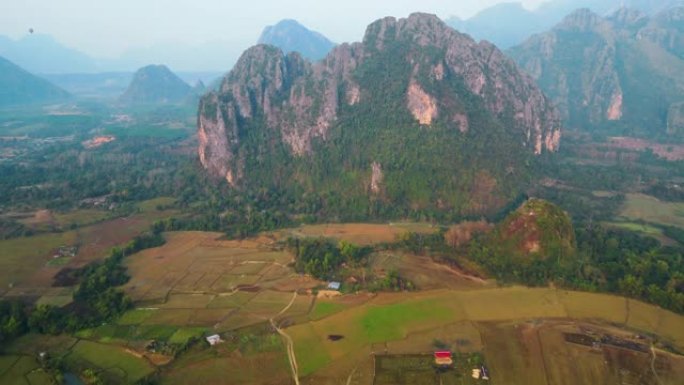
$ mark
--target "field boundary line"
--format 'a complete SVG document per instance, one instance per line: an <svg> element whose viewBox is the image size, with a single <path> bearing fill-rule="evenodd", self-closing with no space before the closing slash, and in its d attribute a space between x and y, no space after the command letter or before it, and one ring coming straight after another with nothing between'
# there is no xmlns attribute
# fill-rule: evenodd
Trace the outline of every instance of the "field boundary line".
<svg viewBox="0 0 684 385"><path fill-rule="evenodd" d="M651 369L658 384L662 385L662 382L659 377L655 368L655 362L657 357L654 346L652 340L651 343L650 350L652 355L651 364Z"/></svg>
<svg viewBox="0 0 684 385"><path fill-rule="evenodd" d="M300 385L298 373L298 368L295 354L294 350L294 346L292 338L280 328L276 325L275 318L285 313L294 303L297 297L297 292L295 291L291 300L279 313L270 319L271 326L286 340L287 347L286 348L289 361L292 372L293 379L296 385Z"/></svg>

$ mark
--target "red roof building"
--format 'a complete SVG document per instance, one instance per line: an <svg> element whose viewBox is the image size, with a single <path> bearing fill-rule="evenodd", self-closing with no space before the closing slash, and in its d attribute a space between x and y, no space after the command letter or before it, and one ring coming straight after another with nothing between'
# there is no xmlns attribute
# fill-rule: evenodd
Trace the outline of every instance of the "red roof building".
<svg viewBox="0 0 684 385"><path fill-rule="evenodd" d="M452 353L449 351L435 351L434 353L435 363L440 366L446 366L451 365L453 364Z"/></svg>

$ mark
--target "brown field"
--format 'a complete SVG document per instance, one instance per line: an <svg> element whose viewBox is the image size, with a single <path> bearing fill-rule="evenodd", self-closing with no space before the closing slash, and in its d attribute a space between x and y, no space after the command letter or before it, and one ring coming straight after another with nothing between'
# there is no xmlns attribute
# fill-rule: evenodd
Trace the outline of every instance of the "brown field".
<svg viewBox="0 0 684 385"><path fill-rule="evenodd" d="M288 252L272 251L273 239L266 237L237 241L220 240L221 234L193 232L166 233L167 243L161 247L147 250L127 258L126 263L132 278L123 288L140 305L155 307L160 309L145 320L145 324L163 324L205 326L224 331L264 322L278 314L290 302L294 291L311 288L322 283L297 274L287 265L293 258ZM301 295L289 310L286 316L307 315L313 296Z"/></svg>
<svg viewBox="0 0 684 385"><path fill-rule="evenodd" d="M376 254L373 260L371 267L374 273L380 276L385 275L388 271L395 270L399 272L401 276L407 278L412 282L421 290L444 289L442 288L467 290L470 289L479 289L490 287L493 283L468 275L457 269L434 261L429 256L420 256L408 253L397 251L385 251Z"/></svg>
<svg viewBox="0 0 684 385"><path fill-rule="evenodd" d="M609 147L623 149L638 151L643 151L647 149L652 149L653 153L660 157L671 161L684 160L684 145L672 144L661 144L641 139L626 137L614 137L609 139Z"/></svg>
<svg viewBox="0 0 684 385"><path fill-rule="evenodd" d="M93 261L106 257L114 246L125 244L139 234L147 230L154 221L171 215L174 211L155 211L140 213L127 218L121 218L104 221L63 233L49 233L0 241L0 296L40 297L49 292L56 274L63 268L79 268ZM57 217L63 215L87 222L97 221L102 212L94 210L80 210L67 214L54 215L47 210L40 210L32 217L36 225L45 226L49 220L55 226L58 222ZM77 255L72 258L66 258L58 264L51 263L56 250L62 246L79 246Z"/></svg>
<svg viewBox="0 0 684 385"><path fill-rule="evenodd" d="M321 237L333 238L348 241L360 245L369 245L373 244L395 242L399 236L408 232L431 233L437 231L438 229L429 224L409 223L398 222L387 224L334 224L312 225L305 225L298 228L279 231L274 233L280 236Z"/></svg>

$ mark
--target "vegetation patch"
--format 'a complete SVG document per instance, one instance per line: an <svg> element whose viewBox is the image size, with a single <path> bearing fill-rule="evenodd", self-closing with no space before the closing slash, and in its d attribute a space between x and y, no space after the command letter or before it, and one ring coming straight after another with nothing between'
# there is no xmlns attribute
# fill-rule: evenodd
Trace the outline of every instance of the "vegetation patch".
<svg viewBox="0 0 684 385"><path fill-rule="evenodd" d="M342 311L348 307L341 303L336 302L317 299L314 307L312 311L309 315L310 320L319 320L326 317L337 313Z"/></svg>
<svg viewBox="0 0 684 385"><path fill-rule="evenodd" d="M117 319L116 323L120 325L138 325L146 321L149 317L153 315L156 310L150 309L134 309L126 312L121 316Z"/></svg>
<svg viewBox="0 0 684 385"><path fill-rule="evenodd" d="M116 346L102 344L89 341L81 340L72 348L71 353L67 356L67 360L72 362L78 366L87 366L92 365L91 369L117 369L122 371L125 375L126 381L130 382L134 382L154 372L154 368L143 358Z"/></svg>
<svg viewBox="0 0 684 385"><path fill-rule="evenodd" d="M361 320L365 332L368 338L369 342L380 342L404 338L408 329L421 329L421 322L429 325L443 323L453 319L453 310L438 300L428 300L426 301L408 301L401 303L383 306L374 307L370 307L365 315Z"/></svg>

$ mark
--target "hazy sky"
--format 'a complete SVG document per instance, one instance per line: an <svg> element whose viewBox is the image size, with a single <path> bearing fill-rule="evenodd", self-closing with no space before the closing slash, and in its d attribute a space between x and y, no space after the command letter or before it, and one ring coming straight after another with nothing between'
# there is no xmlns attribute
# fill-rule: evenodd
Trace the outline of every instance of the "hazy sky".
<svg viewBox="0 0 684 385"><path fill-rule="evenodd" d="M434 13L441 17L457 16L468 17L483 8L502 1L500 0L276 0L0 0L0 35L6 35L16 39L26 34L29 28L34 28L37 33L50 34L65 45L97 57L115 57L127 50L172 42L195 44L218 40L246 48L255 42L263 28L284 18L295 18L309 28L319 31L336 42L355 41L360 40L367 24L383 16L405 16L414 11L421 11ZM544 0L522 0L526 7L533 8Z"/></svg>

